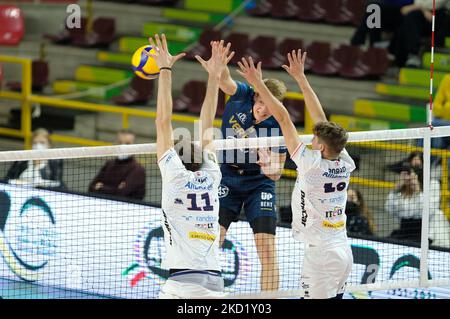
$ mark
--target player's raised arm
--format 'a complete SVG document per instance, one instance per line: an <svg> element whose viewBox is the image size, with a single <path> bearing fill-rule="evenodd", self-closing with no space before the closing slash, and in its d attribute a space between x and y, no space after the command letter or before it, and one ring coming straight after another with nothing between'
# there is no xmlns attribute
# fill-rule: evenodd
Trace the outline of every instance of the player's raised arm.
<svg viewBox="0 0 450 319"><path fill-rule="evenodd" d="M172 134L172 126L171 122L173 105L172 94L172 78L171 69L175 62L182 58L186 54L183 53L173 56L169 53L166 38L164 34L162 34L161 38L157 35L155 35L155 40L149 38L151 46L155 48L155 54L145 53L155 59L160 71L158 82L157 107L157 114L155 122L157 133L157 154L158 160L162 157L167 150L173 147Z"/></svg>
<svg viewBox="0 0 450 319"><path fill-rule="evenodd" d="M287 55L289 63L289 66L285 65L282 66L295 80L304 96L305 105L314 123L322 122L327 121L323 108L317 96L312 88L309 83L304 72L304 66L306 59L308 53L304 52L303 55L301 50L296 51L294 50Z"/></svg>
<svg viewBox="0 0 450 319"><path fill-rule="evenodd" d="M201 143L202 148L209 147L207 148L212 149L213 130L212 130L217 108L219 84L221 75L228 63L234 55L234 51L230 53L231 42L225 48L223 40L221 42L215 41L211 43L212 51L211 58L207 61L203 60L200 56L196 56L196 58L201 64L204 69L208 72L209 76L208 75L207 89L200 116L201 126Z"/></svg>
<svg viewBox="0 0 450 319"><path fill-rule="evenodd" d="M288 112L282 103L278 99L274 97L266 86L263 80L261 66L261 62L258 63L256 68L251 57L247 59L243 58L238 64L240 68L239 74L243 76L247 81L255 90L260 96L262 100L271 112L280 126L288 149L291 154L295 151L300 142L297 131L291 120Z"/></svg>
<svg viewBox="0 0 450 319"><path fill-rule="evenodd" d="M221 74L220 79L219 85L221 90L226 94L230 96L233 96L237 91L237 86L236 82L232 79L229 68L225 67Z"/></svg>

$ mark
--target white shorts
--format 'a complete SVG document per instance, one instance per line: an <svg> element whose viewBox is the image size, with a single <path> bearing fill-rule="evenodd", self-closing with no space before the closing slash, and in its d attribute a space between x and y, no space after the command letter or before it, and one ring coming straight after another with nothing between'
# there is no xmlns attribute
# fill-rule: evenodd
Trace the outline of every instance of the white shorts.
<svg viewBox="0 0 450 319"><path fill-rule="evenodd" d="M225 298L225 293L221 292L212 291L200 285L189 283L185 283L172 280L168 279L164 285L161 288L159 295L159 299L210 299Z"/></svg>
<svg viewBox="0 0 450 319"><path fill-rule="evenodd" d="M344 293L347 279L351 271L353 261L353 257L350 245L342 245L328 248L320 247L306 247L302 270L301 279L302 287L305 291L305 299L327 299L336 297L336 295Z"/></svg>

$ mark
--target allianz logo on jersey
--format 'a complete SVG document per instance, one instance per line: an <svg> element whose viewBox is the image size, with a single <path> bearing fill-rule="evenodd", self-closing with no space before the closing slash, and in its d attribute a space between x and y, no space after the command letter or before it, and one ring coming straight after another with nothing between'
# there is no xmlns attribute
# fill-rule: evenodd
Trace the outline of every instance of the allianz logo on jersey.
<svg viewBox="0 0 450 319"><path fill-rule="evenodd" d="M196 178L194 181L188 181L185 185L184 187L190 190L206 190L211 191L213 187L213 185L208 177L203 175L204 176Z"/></svg>
<svg viewBox="0 0 450 319"><path fill-rule="evenodd" d="M342 178L347 177L349 176L349 172L347 172L347 168L345 167L342 167L338 168L330 168L329 167L328 172L324 172L322 176L330 178Z"/></svg>

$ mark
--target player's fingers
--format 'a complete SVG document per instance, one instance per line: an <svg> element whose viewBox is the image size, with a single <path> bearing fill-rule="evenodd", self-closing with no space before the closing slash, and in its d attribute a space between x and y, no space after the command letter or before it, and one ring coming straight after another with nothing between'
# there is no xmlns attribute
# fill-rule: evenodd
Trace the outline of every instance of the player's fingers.
<svg viewBox="0 0 450 319"><path fill-rule="evenodd" d="M302 57L302 50L300 49L298 49L296 53L296 59L299 61L301 61Z"/></svg>
<svg viewBox="0 0 450 319"><path fill-rule="evenodd" d="M156 46L154 41L152 37L150 37L149 40L151 47L155 49L156 51L157 47L158 46Z"/></svg>
<svg viewBox="0 0 450 319"><path fill-rule="evenodd" d="M243 56L241 60L243 64L247 69L250 67L246 58L244 57Z"/></svg>
<svg viewBox="0 0 450 319"><path fill-rule="evenodd" d="M233 50L229 55L227 59L226 60L227 65L232 59L234 57L235 53Z"/></svg>
<svg viewBox="0 0 450 319"><path fill-rule="evenodd" d="M173 58L173 63L174 63L179 60L183 58L185 55L186 57L186 53L181 53L179 54L174 57Z"/></svg>
<svg viewBox="0 0 450 319"><path fill-rule="evenodd" d="M304 52L302 58L302 63L305 64L307 57L307 52Z"/></svg>
<svg viewBox="0 0 450 319"><path fill-rule="evenodd" d="M292 66L293 64L293 60L291 54L292 53L288 53L287 57L288 59L289 65Z"/></svg>
<svg viewBox="0 0 450 319"><path fill-rule="evenodd" d="M254 62L252 57L250 56L248 59L250 68L254 69L255 67Z"/></svg>
<svg viewBox="0 0 450 319"><path fill-rule="evenodd" d="M167 51L168 53L168 49L166 37L164 33L162 35L162 46L163 50Z"/></svg>
<svg viewBox="0 0 450 319"><path fill-rule="evenodd" d="M157 46L159 49L162 49L162 44L160 38L158 34L155 34L155 38Z"/></svg>
<svg viewBox="0 0 450 319"><path fill-rule="evenodd" d="M286 65L282 65L282 68L288 72L289 72L290 68Z"/></svg>
<svg viewBox="0 0 450 319"><path fill-rule="evenodd" d="M292 50L291 54L292 58L292 60L296 62L298 61L297 58L297 54L296 50Z"/></svg>
<svg viewBox="0 0 450 319"><path fill-rule="evenodd" d="M240 69L240 70L245 71L246 69L242 63L240 62L237 63Z"/></svg>
<svg viewBox="0 0 450 319"><path fill-rule="evenodd" d="M262 62L260 62L262 61L258 62L257 66L257 70L261 72L262 70Z"/></svg>
<svg viewBox="0 0 450 319"><path fill-rule="evenodd" d="M244 78L246 78L246 77L245 73L241 72L240 70L236 70L237 73Z"/></svg>
<svg viewBox="0 0 450 319"><path fill-rule="evenodd" d="M225 49L225 53L227 56L230 51L231 47L231 42L228 42L226 47Z"/></svg>
<svg viewBox="0 0 450 319"><path fill-rule="evenodd" d="M199 55L196 55L195 58L202 66L206 63L206 61L202 59Z"/></svg>

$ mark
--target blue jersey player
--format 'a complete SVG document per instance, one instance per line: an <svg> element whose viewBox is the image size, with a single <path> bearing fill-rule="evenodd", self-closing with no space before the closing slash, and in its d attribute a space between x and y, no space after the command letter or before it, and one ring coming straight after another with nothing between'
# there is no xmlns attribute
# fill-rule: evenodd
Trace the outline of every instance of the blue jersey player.
<svg viewBox="0 0 450 319"><path fill-rule="evenodd" d="M275 242L276 220L277 222L275 183L281 176L287 152L286 148L260 148L256 149L246 149L223 151L221 170L223 176L219 190L220 202L219 224L221 225L221 245L231 223L237 221L242 208L253 231L257 250L262 267L261 278L261 290L278 290L278 266L276 256ZM245 138L275 136L280 136L282 131L267 107L267 103L273 103L271 99L264 99L246 83L239 82L232 79L228 67L222 73L220 84L220 89L230 97L226 105L222 120L222 133L224 138ZM286 87L283 82L275 79L265 79L265 83L274 97L282 101L286 92Z"/></svg>

